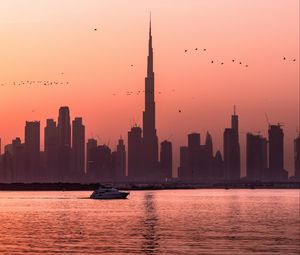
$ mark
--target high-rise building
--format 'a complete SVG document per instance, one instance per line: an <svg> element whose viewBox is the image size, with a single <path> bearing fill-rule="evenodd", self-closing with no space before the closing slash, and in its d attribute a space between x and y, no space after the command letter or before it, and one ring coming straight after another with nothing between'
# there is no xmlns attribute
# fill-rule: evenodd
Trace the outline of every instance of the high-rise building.
<svg viewBox="0 0 300 255"><path fill-rule="evenodd" d="M270 180L275 181L283 181L288 179L288 174L286 170L284 170L284 134L280 124L276 125L270 125L269 128L268 132L269 136L269 176Z"/></svg>
<svg viewBox="0 0 300 255"><path fill-rule="evenodd" d="M47 119L46 122L46 126L44 129L44 148L46 165L47 173L45 177L46 180L49 181L54 182L59 180L58 163L58 131L56 123L53 119Z"/></svg>
<svg viewBox="0 0 300 255"><path fill-rule="evenodd" d="M239 180L240 178L241 167L240 158L240 146L239 141L238 120L238 115L236 115L235 106L234 109L234 114L232 115L231 122L231 128L226 128L224 132L224 139L223 143L224 149L224 161L225 179L230 180Z"/></svg>
<svg viewBox="0 0 300 255"><path fill-rule="evenodd" d="M200 144L200 134L198 133L190 133L192 134L188 134L188 164L189 172L190 174L189 179L194 180L198 179L200 175L200 161L201 163L200 154L201 154L200 149L201 151Z"/></svg>
<svg viewBox="0 0 300 255"><path fill-rule="evenodd" d="M126 151L125 147L124 140L120 138L118 142L117 149L115 153L114 176L115 177L114 179L118 181L123 180L125 180L126 176Z"/></svg>
<svg viewBox="0 0 300 255"><path fill-rule="evenodd" d="M217 151L214 158L213 159L212 175L212 179L214 182L218 182L219 181L224 180L224 160L223 162L222 156L220 151Z"/></svg>
<svg viewBox="0 0 300 255"><path fill-rule="evenodd" d="M92 158L91 155L91 150L97 147L97 140L92 138L90 139L88 139L86 152L87 152L86 168L86 172L89 177L91 172L91 167L93 164Z"/></svg>
<svg viewBox="0 0 300 255"><path fill-rule="evenodd" d="M172 178L172 143L169 141L166 140L161 143L160 156L160 169L161 177L164 179L168 179Z"/></svg>
<svg viewBox="0 0 300 255"><path fill-rule="evenodd" d="M259 135L255 135L250 133L247 134L246 149L246 176L248 180L255 181L261 181L265 179L267 175L267 141L266 139Z"/></svg>
<svg viewBox="0 0 300 255"><path fill-rule="evenodd" d="M72 122L72 170L71 168L72 173L72 177L73 181L81 181L84 175L85 163L85 127L82 122L82 118L76 117Z"/></svg>
<svg viewBox="0 0 300 255"><path fill-rule="evenodd" d="M112 156L111 151L109 147L105 145L101 145L90 149L90 158L89 177L92 182L103 182L112 181Z"/></svg>
<svg viewBox="0 0 300 255"><path fill-rule="evenodd" d="M131 181L132 180L138 180L145 179L144 172L141 170L143 166L143 160L142 155L143 157L142 134L142 129L136 126L131 128L131 129L128 133L128 175Z"/></svg>
<svg viewBox="0 0 300 255"><path fill-rule="evenodd" d="M153 60L153 49L152 45L151 22L150 18L149 37L148 47L147 68L147 75L145 79L145 109L143 113L143 173L144 176L150 178L158 178L158 138L156 133L155 120L155 99L154 101L155 93L154 81Z"/></svg>
<svg viewBox="0 0 300 255"><path fill-rule="evenodd" d="M25 130L25 140L26 160L27 162L26 167L26 171L28 175L28 181L35 182L41 180L42 177L40 171L40 123L39 121L35 121L31 122L27 121L26 123Z"/></svg>
<svg viewBox="0 0 300 255"><path fill-rule="evenodd" d="M58 177L59 181L63 182L67 182L70 180L71 176L70 169L71 171L71 164L70 166L71 160L70 158L71 154L71 132L70 115L69 108L66 106L62 107L61 106L59 110L58 125Z"/></svg>
<svg viewBox="0 0 300 255"><path fill-rule="evenodd" d="M187 146L181 146L180 149L180 165L178 169L178 178L182 180L190 180L192 175L192 174L189 167L189 155L188 151L189 151Z"/></svg>
<svg viewBox="0 0 300 255"><path fill-rule="evenodd" d="M298 180L300 180L300 135L294 140L294 144L295 154L294 152L295 158L295 178Z"/></svg>

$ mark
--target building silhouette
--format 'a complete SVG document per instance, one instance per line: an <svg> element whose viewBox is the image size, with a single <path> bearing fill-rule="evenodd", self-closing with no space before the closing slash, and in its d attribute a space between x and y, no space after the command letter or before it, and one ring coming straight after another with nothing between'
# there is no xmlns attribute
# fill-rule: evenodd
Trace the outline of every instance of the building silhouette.
<svg viewBox="0 0 300 255"><path fill-rule="evenodd" d="M126 151L124 141L121 137L118 142L117 149L114 153L114 177L113 179L117 181L124 181L126 178Z"/></svg>
<svg viewBox="0 0 300 255"><path fill-rule="evenodd" d="M145 178L143 170L143 154L142 133L142 129L136 126L131 128L131 129L128 133L128 176L130 180L141 180Z"/></svg>
<svg viewBox="0 0 300 255"><path fill-rule="evenodd" d="M91 148L89 152L90 161L89 168L89 179L95 182L105 182L112 181L113 179L113 162L111 150L108 146L104 145L99 145L99 146Z"/></svg>
<svg viewBox="0 0 300 255"><path fill-rule="evenodd" d="M294 147L295 163L295 178L298 180L300 180L300 134L294 141Z"/></svg>
<svg viewBox="0 0 300 255"><path fill-rule="evenodd" d="M246 176L248 180L255 181L261 181L267 178L268 159L267 152L267 139L259 135L255 135L250 133L247 134L246 149Z"/></svg>
<svg viewBox="0 0 300 255"><path fill-rule="evenodd" d="M25 169L28 178L27 181L32 182L36 182L41 180L42 176L40 172L40 122L38 121L26 121L25 130L25 142L26 160L26 164Z"/></svg>
<svg viewBox="0 0 300 255"><path fill-rule="evenodd" d="M71 132L70 115L69 108L66 106L62 106L64 107L60 107L59 111L58 124L58 181L64 182L68 181L71 175L70 171L71 169Z"/></svg>
<svg viewBox="0 0 300 255"><path fill-rule="evenodd" d="M222 157L219 151L214 158L213 153L213 144L211 135L207 131L205 142L205 144L201 145L200 134L198 133L192 133L188 135L188 147L184 146L180 147L180 166L178 169L178 177L182 180L186 181L199 182L211 182L214 180L219 180L223 179L224 173L224 169Z"/></svg>
<svg viewBox="0 0 300 255"><path fill-rule="evenodd" d="M272 181L284 181L288 179L288 173L284 168L284 134L280 124L276 125L269 125L268 133L269 137L269 179Z"/></svg>
<svg viewBox="0 0 300 255"><path fill-rule="evenodd" d="M234 108L234 113L231 118L231 128L226 128L224 132L223 138L224 154L224 166L225 176L224 176L226 180L239 180L240 178L241 167L240 160L240 153L239 136L238 119L238 115L236 115L235 106Z"/></svg>
<svg viewBox="0 0 300 255"><path fill-rule="evenodd" d="M74 182L75 181L81 180L84 175L85 165L85 127L82 122L82 118L76 117L72 122L72 157L71 178Z"/></svg>
<svg viewBox="0 0 300 255"><path fill-rule="evenodd" d="M44 129L44 147L46 166L46 172L48 172L44 175L47 181L54 182L59 180L58 163L58 129L56 123L53 119L47 119L46 122L46 126Z"/></svg>
<svg viewBox="0 0 300 255"><path fill-rule="evenodd" d="M220 151L217 151L213 159L212 174L212 180L216 182L218 182L224 180L224 162L222 158L222 155Z"/></svg>
<svg viewBox="0 0 300 255"><path fill-rule="evenodd" d="M143 113L143 135L142 139L143 147L143 168L140 170L143 170L143 176L148 179L158 179L158 138L156 133L155 120L155 99L154 101L155 93L154 79L153 62L153 49L152 44L151 23L150 19L149 34L148 50L147 65L147 75L145 79L145 109Z"/></svg>
<svg viewBox="0 0 300 255"><path fill-rule="evenodd" d="M173 162L172 153L172 144L170 141L164 140L165 141L161 142L160 155L160 168L161 178L164 179L168 179L172 178L172 165L173 167L172 160Z"/></svg>
<svg viewBox="0 0 300 255"><path fill-rule="evenodd" d="M97 140L92 138L89 138L86 147L87 154L86 161L86 172L88 176L91 176L91 168L93 164L91 152L91 150L97 147Z"/></svg>

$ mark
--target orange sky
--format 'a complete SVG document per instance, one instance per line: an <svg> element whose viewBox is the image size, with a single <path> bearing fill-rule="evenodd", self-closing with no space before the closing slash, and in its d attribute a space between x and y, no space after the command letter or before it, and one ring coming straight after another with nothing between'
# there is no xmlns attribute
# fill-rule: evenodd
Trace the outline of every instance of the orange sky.
<svg viewBox="0 0 300 255"><path fill-rule="evenodd" d="M299 0L188 0L166 0L162 1L126 0L113 1L67 0L20 1L0 0L0 107L0 136L4 144L9 143L13 137L20 136L23 140L25 120L41 120L43 129L46 118L57 118L59 105L70 106L72 117L83 116L87 131L86 138L99 136L102 142L109 142L112 148L120 135L127 138L127 132L133 123L141 123L144 104L142 95L126 96L126 91L143 90L146 65L149 11L152 11L154 66L156 78L156 93L157 127L160 141L167 138L173 140L175 163L178 162L179 146L187 143L187 133L195 131L200 132L202 142L208 129L213 136L214 150L222 148L223 129L229 126L233 105L236 103L240 121L242 156L244 167L245 131L260 131L267 136L267 126L264 113L268 113L271 123L283 122L285 134L285 167L293 173L293 144L298 120L299 70ZM71 85L46 87L37 85L16 87L6 84L21 80L35 80L68 81ZM232 63L231 59L241 61L243 65ZM207 51L191 51L196 47Z"/></svg>

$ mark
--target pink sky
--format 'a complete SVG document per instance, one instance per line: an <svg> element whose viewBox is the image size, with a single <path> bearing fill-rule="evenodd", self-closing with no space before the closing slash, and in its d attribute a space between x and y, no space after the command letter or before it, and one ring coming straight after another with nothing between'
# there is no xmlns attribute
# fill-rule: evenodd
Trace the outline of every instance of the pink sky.
<svg viewBox="0 0 300 255"><path fill-rule="evenodd" d="M57 118L59 105L68 105L71 110L72 119L76 116L83 116L87 138L98 135L102 142L109 142L113 148L119 136L127 137L127 132L133 123L141 124L144 104L142 95L126 96L126 91L143 90L146 65L149 12L152 12L154 63L156 83L156 95L158 136L161 141L167 138L173 141L174 160L177 167L180 145L186 144L188 132L201 132L201 140L205 140L205 133L208 129L213 137L215 151L222 148L223 129L230 125L230 117L235 103L240 117L241 140L243 167L245 163L245 131L260 131L267 136L267 124L263 113L268 112L270 122L284 122L285 142L285 167L293 174L293 141L298 123L299 77L299 0L197 0L131 1L123 0L115 1L65 0L23 1L1 0L0 5L0 33L1 37L0 58L0 136L4 145L17 136L24 137L24 120L40 120L43 129L46 118ZM14 87L6 84L22 80L47 80L70 81L70 86L33 86ZM196 47L207 51L192 51ZM244 64L231 63L232 59Z"/></svg>

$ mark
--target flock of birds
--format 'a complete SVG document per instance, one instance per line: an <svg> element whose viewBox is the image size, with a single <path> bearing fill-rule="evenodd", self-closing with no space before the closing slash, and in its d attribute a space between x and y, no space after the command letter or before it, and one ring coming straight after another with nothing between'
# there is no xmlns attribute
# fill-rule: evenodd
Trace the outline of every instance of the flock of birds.
<svg viewBox="0 0 300 255"><path fill-rule="evenodd" d="M248 68L249 66L248 64L244 64L242 61L234 59L233 60L232 58L231 63L238 63L240 65L244 65L244 67ZM216 63L214 64L220 63L218 64L223 65L226 63L224 62L217 62L217 61L213 59L209 62L212 64ZM185 49L184 52L185 53L187 53L191 51L201 51L201 49L195 48L194 49L194 50ZM286 61L291 60L289 61L296 62L296 61L295 57L294 59L289 59L285 57L283 57L283 60ZM205 48L203 48L202 51L205 52L208 50Z"/></svg>
<svg viewBox="0 0 300 255"><path fill-rule="evenodd" d="M26 81L14 81L10 83L0 83L0 86L10 85L14 86L31 85L41 85L46 86L63 85L67 85L71 84L67 81L54 81L44 80L32 81L28 80ZM135 92L131 91L126 91L125 95L128 96L136 95L140 95L142 93L153 93L150 91L146 92L140 90ZM249 65L244 63L241 61L236 59L232 59L230 63L236 63L247 68L249 67ZM197 48L191 49L193 50L187 49L184 50L184 53L187 53L191 51L194 52L199 51L207 52L206 48L201 49L196 47ZM217 61L213 59L209 62L212 64L218 64L223 65L226 63L224 62ZM289 61L296 62L296 59L288 59L287 57L283 57L283 61ZM98 31L98 28L93 28L93 31ZM111 95L115 96L118 94L114 93ZM131 68L135 65L131 64L130 66ZM64 75L63 71L59 74ZM159 95L162 92L158 92Z"/></svg>
<svg viewBox="0 0 300 255"><path fill-rule="evenodd" d="M39 85L47 86L64 85L69 85L71 84L67 81L56 81L42 80L36 81L28 80L26 81L15 81L8 83L1 83L1 86L22 86Z"/></svg>

